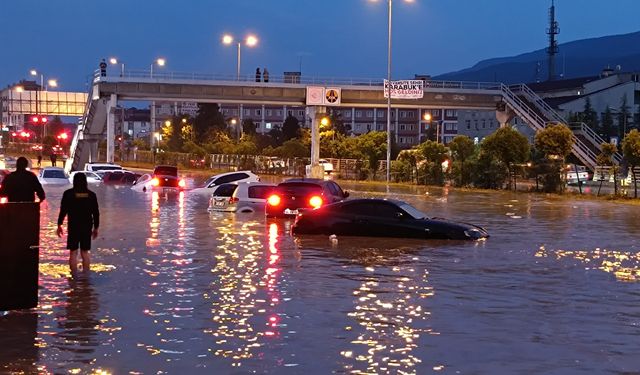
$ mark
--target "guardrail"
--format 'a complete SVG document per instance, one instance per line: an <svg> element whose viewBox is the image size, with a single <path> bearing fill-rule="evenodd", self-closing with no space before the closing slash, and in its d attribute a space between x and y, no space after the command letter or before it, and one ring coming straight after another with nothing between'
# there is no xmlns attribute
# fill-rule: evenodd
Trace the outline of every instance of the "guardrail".
<svg viewBox="0 0 640 375"><path fill-rule="evenodd" d="M153 71L153 75L150 70L129 70L117 75L111 75L101 76L100 71L96 70L93 76L93 82L112 82L136 80L171 81L200 81L223 82L230 84L246 83L261 84L283 84L316 85L357 86L383 87L384 80L380 78L357 78L323 77L292 76L284 75L270 75L268 81L264 81L262 76L257 80L255 75L243 75L239 76L233 75L198 73ZM451 89L500 90L500 83L492 82L439 81L424 80L424 89Z"/></svg>

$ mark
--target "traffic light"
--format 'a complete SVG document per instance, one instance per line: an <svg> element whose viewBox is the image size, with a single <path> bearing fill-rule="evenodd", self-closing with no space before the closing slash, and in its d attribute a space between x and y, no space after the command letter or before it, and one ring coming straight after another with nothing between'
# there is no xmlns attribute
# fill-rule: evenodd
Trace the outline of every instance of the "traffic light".
<svg viewBox="0 0 640 375"><path fill-rule="evenodd" d="M31 123L35 125L40 124L46 124L48 120L47 118L48 117L35 115L31 117Z"/></svg>

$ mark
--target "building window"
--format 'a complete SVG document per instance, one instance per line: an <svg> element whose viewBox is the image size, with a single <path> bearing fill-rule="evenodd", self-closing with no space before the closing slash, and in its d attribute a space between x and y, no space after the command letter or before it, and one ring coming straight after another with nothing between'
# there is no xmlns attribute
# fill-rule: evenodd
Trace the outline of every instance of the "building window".
<svg viewBox="0 0 640 375"><path fill-rule="evenodd" d="M466 123L466 127L469 131L471 128L471 122L470 120L466 120L465 123Z"/></svg>
<svg viewBox="0 0 640 375"><path fill-rule="evenodd" d="M406 138L407 142L407 143L412 144L413 142L413 137L408 137Z"/></svg>
<svg viewBox="0 0 640 375"><path fill-rule="evenodd" d="M406 128L405 124L400 124L399 127L400 130L406 130Z"/></svg>
<svg viewBox="0 0 640 375"><path fill-rule="evenodd" d="M384 110L378 110L377 113L377 117L380 118L384 117Z"/></svg>
<svg viewBox="0 0 640 375"><path fill-rule="evenodd" d="M405 137L399 137L399 142L401 143L405 143Z"/></svg>
<svg viewBox="0 0 640 375"><path fill-rule="evenodd" d="M304 110L298 110L298 116L302 116L300 117L304 116Z"/></svg>
<svg viewBox="0 0 640 375"><path fill-rule="evenodd" d="M245 116L249 116L251 115L251 111L249 109L245 109Z"/></svg>
<svg viewBox="0 0 640 375"><path fill-rule="evenodd" d="M382 124L378 124L377 126L377 130L383 130L383 125Z"/></svg>
<svg viewBox="0 0 640 375"><path fill-rule="evenodd" d="M288 117L289 116L293 116L293 111L289 110L287 112Z"/></svg>
<svg viewBox="0 0 640 375"><path fill-rule="evenodd" d="M406 111L400 111L400 117L402 118L406 118L407 116L407 115Z"/></svg>
<svg viewBox="0 0 640 375"><path fill-rule="evenodd" d="M270 109L269 108L266 112L267 116L272 116L272 110Z"/></svg>
<svg viewBox="0 0 640 375"><path fill-rule="evenodd" d="M486 120L483 119L482 122L482 128L485 129L486 127Z"/></svg>
<svg viewBox="0 0 640 375"><path fill-rule="evenodd" d="M366 113L367 117L373 117L373 111L367 111Z"/></svg>
<svg viewBox="0 0 640 375"><path fill-rule="evenodd" d="M259 109L255 110L256 117L257 116L261 116L262 111Z"/></svg>
<svg viewBox="0 0 640 375"><path fill-rule="evenodd" d="M478 125L478 120L474 120L474 126L475 130L479 130Z"/></svg>
<svg viewBox="0 0 640 375"><path fill-rule="evenodd" d="M445 113L445 116L448 117L453 117L454 115L454 110L448 109L447 109Z"/></svg>
<svg viewBox="0 0 640 375"><path fill-rule="evenodd" d="M437 110L432 110L431 112L432 116L436 117L440 116L440 110L436 109Z"/></svg>
<svg viewBox="0 0 640 375"><path fill-rule="evenodd" d="M367 131L371 131L372 124L367 124L366 127L367 127Z"/></svg>
<svg viewBox="0 0 640 375"><path fill-rule="evenodd" d="M415 113L413 111L409 111L408 113L408 117L411 118L415 118Z"/></svg>
<svg viewBox="0 0 640 375"><path fill-rule="evenodd" d="M357 112L356 110L356 117L358 118L362 117L362 111L358 110Z"/></svg>
<svg viewBox="0 0 640 375"><path fill-rule="evenodd" d="M276 116L282 116L282 110L276 110Z"/></svg>
<svg viewBox="0 0 640 375"><path fill-rule="evenodd" d="M352 115L351 111L345 111L344 114L345 118L351 118L351 113Z"/></svg>

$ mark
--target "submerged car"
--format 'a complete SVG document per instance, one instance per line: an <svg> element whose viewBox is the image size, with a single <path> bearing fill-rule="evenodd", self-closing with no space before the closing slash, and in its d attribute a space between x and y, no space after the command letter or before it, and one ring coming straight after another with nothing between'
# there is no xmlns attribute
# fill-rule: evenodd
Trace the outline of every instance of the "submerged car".
<svg viewBox="0 0 640 375"><path fill-rule="evenodd" d="M102 180L103 184L112 185L132 185L141 176L138 174L130 171L122 170L113 170L111 171L105 171L102 176Z"/></svg>
<svg viewBox="0 0 640 375"><path fill-rule="evenodd" d="M267 217L281 217L294 216L303 211L318 208L324 205L340 201L348 197L349 193L342 190L336 182L319 179L289 179L279 184L267 200L266 213Z"/></svg>
<svg viewBox="0 0 640 375"><path fill-rule="evenodd" d="M229 172L216 175L211 177L206 180L202 187L196 188L191 190L190 193L195 194L211 196L217 186L224 184L230 183L241 182L259 182L260 178L256 175L250 171L237 171L235 172Z"/></svg>
<svg viewBox="0 0 640 375"><path fill-rule="evenodd" d="M590 176L585 166L577 165L567 165L566 170L566 184L571 185L584 184L585 182L590 180Z"/></svg>
<svg viewBox="0 0 640 375"><path fill-rule="evenodd" d="M208 210L215 211L247 213L260 212L264 212L267 199L272 193L276 186L275 184L264 183L260 182L239 182L241 183L224 184L217 187L211 197Z"/></svg>
<svg viewBox="0 0 640 375"><path fill-rule="evenodd" d="M94 172L84 171L74 171L69 174L69 182L73 184L73 179L76 174L83 174L85 175L87 179L87 183L92 184L102 183L102 177L98 175L98 174Z"/></svg>
<svg viewBox="0 0 640 375"><path fill-rule="evenodd" d="M70 184L68 177L63 168L55 167L45 167L40 170L38 175L38 179L42 185L66 185Z"/></svg>
<svg viewBox="0 0 640 375"><path fill-rule="evenodd" d="M424 239L470 240L479 240L490 236L484 228L471 224L449 220L442 218L430 218L414 207L403 201L387 199L356 199L340 202L302 213L298 215L292 229L292 234L320 234L353 236L411 238Z"/></svg>
<svg viewBox="0 0 640 375"><path fill-rule="evenodd" d="M165 193L172 192L179 192L184 190L186 186L186 181L178 177L178 168L174 166L156 166L154 170L153 174L146 174L137 179L132 187L133 190L144 191L156 191Z"/></svg>

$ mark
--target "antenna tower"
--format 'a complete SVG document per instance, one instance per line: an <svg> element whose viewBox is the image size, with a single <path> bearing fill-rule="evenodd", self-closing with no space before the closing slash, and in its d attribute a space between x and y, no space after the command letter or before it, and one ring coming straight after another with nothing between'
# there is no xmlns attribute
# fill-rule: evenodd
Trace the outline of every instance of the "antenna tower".
<svg viewBox="0 0 640 375"><path fill-rule="evenodd" d="M548 61L548 80L551 81L556 78L555 69L555 58L559 51L558 44L556 39L556 35L560 34L559 23L555 19L555 9L554 0L552 0L552 4L549 10L549 28L545 31L549 36L549 46L547 47Z"/></svg>

